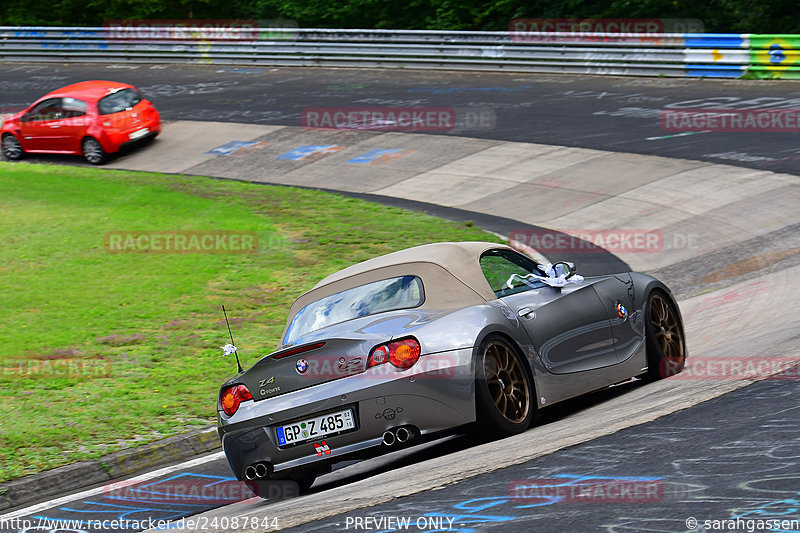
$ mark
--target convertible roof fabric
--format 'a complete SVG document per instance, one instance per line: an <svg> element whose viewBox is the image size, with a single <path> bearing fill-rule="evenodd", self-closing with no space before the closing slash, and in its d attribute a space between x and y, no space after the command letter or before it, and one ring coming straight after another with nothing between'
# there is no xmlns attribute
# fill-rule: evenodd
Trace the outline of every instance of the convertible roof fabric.
<svg viewBox="0 0 800 533"><path fill-rule="evenodd" d="M346 268L328 276L316 284L314 288L299 297L293 304L290 310L286 326L301 309L312 302L347 289L375 281L406 275L418 275L422 280L425 292L425 300L421 307L444 310L461 308L486 302L497 298L480 268L479 260L482 253L492 249L513 249L502 244L483 242L445 242L424 245L395 252L368 260Z"/></svg>

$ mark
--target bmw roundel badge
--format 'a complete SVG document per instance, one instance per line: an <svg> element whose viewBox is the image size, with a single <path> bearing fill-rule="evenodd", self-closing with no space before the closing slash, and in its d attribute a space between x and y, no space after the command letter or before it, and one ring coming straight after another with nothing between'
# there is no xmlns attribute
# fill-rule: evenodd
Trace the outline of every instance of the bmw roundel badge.
<svg viewBox="0 0 800 533"><path fill-rule="evenodd" d="M308 369L308 361L305 359L299 359L296 363L296 369L298 373L302 375L306 373Z"/></svg>
<svg viewBox="0 0 800 533"><path fill-rule="evenodd" d="M616 304L616 308L619 318L624 319L627 315L627 311L625 307L620 303Z"/></svg>

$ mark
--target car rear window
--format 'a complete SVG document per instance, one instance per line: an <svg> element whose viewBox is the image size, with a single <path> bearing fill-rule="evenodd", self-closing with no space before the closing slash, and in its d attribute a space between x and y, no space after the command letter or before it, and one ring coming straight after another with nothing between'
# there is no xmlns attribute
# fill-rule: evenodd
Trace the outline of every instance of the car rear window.
<svg viewBox="0 0 800 533"><path fill-rule="evenodd" d="M357 318L394 310L419 307L424 301L423 283L419 277L412 275L407 275L373 282L359 286L325 297L302 308L296 315L288 327L284 340L285 345L307 334L325 327Z"/></svg>
<svg viewBox="0 0 800 533"><path fill-rule="evenodd" d="M114 92L101 99L98 103L98 108L99 114L104 115L120 112L133 107L139 103L142 99L138 92L134 89L126 88Z"/></svg>

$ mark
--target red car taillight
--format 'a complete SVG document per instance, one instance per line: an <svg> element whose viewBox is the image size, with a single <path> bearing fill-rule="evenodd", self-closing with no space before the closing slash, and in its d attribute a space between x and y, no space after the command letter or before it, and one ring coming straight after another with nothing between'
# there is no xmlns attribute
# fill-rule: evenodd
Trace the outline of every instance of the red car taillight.
<svg viewBox="0 0 800 533"><path fill-rule="evenodd" d="M412 338L408 338L402 340L391 342L384 345L380 345L372 349L369 356L367 367L378 365L390 361L396 368L405 369L409 368L415 364L419 358L421 350L420 345L416 339Z"/></svg>
<svg viewBox="0 0 800 533"><path fill-rule="evenodd" d="M233 415L238 409L241 402L244 401L253 399L251 394L245 385L240 384L230 386L222 390L220 395L223 411L229 416Z"/></svg>

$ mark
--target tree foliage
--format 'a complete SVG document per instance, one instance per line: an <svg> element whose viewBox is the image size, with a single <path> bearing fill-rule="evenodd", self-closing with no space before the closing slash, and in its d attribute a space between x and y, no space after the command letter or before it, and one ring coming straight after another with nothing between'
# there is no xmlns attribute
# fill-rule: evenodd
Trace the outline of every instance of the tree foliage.
<svg viewBox="0 0 800 533"><path fill-rule="evenodd" d="M0 4L0 25L102 26L108 20L132 20L237 19L266 21L280 19L294 20L300 27L470 30L506 30L513 18L666 18L701 19L707 32L778 33L800 33L800 17L796 17L794 0L710 0L704 3L693 0L341 0L337 1L323 0L3 0Z"/></svg>

